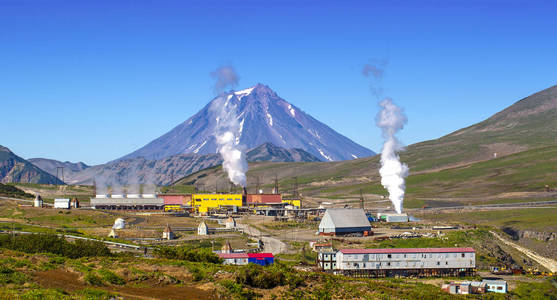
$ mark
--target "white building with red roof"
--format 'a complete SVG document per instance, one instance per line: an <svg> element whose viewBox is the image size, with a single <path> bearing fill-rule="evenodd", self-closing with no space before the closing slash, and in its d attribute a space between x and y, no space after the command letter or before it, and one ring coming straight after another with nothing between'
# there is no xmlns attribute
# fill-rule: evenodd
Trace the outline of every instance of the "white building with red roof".
<svg viewBox="0 0 557 300"><path fill-rule="evenodd" d="M411 275L437 275L441 276L446 275L452 276L469 275L473 273L475 268L475 249L468 247L460 248L398 248L376 249L343 249L336 252L336 257L335 272L347 274L373 274L378 276Z"/></svg>

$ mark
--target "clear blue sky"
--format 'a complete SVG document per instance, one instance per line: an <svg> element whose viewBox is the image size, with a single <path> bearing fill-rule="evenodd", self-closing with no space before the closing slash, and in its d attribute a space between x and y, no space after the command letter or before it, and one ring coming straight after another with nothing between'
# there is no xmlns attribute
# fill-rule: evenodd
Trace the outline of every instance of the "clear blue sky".
<svg viewBox="0 0 557 300"><path fill-rule="evenodd" d="M378 152L382 144L380 132L373 124L378 104L369 91L369 80L361 75L361 67L374 59L388 59L388 64L383 84L386 94L406 110L409 122L399 137L406 144L436 138L484 119L524 97L557 83L557 9L554 1L278 1L54 1L0 0L0 143L24 158L41 157L97 164L115 159L140 147L184 121L204 106L212 97L210 72L222 64L233 64L241 77L239 89L259 82L269 85L282 97L353 140Z"/></svg>

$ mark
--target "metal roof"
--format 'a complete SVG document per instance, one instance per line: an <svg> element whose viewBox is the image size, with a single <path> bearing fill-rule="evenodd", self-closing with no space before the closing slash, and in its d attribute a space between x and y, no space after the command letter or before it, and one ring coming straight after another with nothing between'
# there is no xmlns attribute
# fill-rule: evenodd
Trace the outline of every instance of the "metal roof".
<svg viewBox="0 0 557 300"><path fill-rule="evenodd" d="M272 253L248 253L248 257L251 258L270 258L274 257Z"/></svg>
<svg viewBox="0 0 557 300"><path fill-rule="evenodd" d="M218 256L223 259L243 258L247 258L249 257L248 254L244 253L218 253Z"/></svg>
<svg viewBox="0 0 557 300"><path fill-rule="evenodd" d="M332 224L332 226L336 228L365 227L371 227L370 223L363 209L332 208L334 209L327 209L323 217L319 226L321 228L330 228Z"/></svg>
<svg viewBox="0 0 557 300"><path fill-rule="evenodd" d="M388 253L386 254L393 253L448 253L475 252L474 248L468 247L462 247L458 248L395 248L373 249L343 249L339 250L344 254L381 254Z"/></svg>

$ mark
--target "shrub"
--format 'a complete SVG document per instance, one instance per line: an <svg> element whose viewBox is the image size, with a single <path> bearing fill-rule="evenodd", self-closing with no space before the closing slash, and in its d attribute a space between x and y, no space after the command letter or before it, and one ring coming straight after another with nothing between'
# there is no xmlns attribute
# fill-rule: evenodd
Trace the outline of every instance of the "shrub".
<svg viewBox="0 0 557 300"><path fill-rule="evenodd" d="M0 284L7 284L11 283L18 284L22 284L26 282L27 278L25 274L12 269L4 265L0 265Z"/></svg>
<svg viewBox="0 0 557 300"><path fill-rule="evenodd" d="M123 285L125 284L125 280L111 271L110 270L102 269L98 271L98 272L104 281L105 281L111 284L118 285Z"/></svg>
<svg viewBox="0 0 557 300"><path fill-rule="evenodd" d="M204 262L220 264L222 261L217 255L208 249L204 248L198 249L192 249L186 246L173 247L165 246L155 248L154 255L160 258L176 259L194 262Z"/></svg>
<svg viewBox="0 0 557 300"><path fill-rule="evenodd" d="M84 240L77 240L74 242L68 242L65 238L50 234L41 234L19 235L14 236L3 234L0 237L0 247L29 253L52 253L71 258L76 258L92 256L110 256L111 254L110 250L101 242Z"/></svg>
<svg viewBox="0 0 557 300"><path fill-rule="evenodd" d="M286 279L284 272L281 268L276 266L264 267L254 264L249 264L243 267L236 275L236 282L242 284L257 288L268 289L273 288L279 286L285 285Z"/></svg>
<svg viewBox="0 0 557 300"><path fill-rule="evenodd" d="M97 289L91 288L87 288L80 291L79 290L79 294L83 296L84 299L114 299L115 297L116 296L104 290Z"/></svg>
<svg viewBox="0 0 557 300"><path fill-rule="evenodd" d="M100 277L93 273L88 273L85 277L84 279L86 283L90 284L88 285L98 286L102 286L104 285L103 281Z"/></svg>

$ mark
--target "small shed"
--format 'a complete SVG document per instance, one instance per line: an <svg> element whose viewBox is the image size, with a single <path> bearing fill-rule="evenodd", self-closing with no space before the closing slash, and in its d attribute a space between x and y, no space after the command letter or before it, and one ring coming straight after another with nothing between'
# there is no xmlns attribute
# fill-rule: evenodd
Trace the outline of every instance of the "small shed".
<svg viewBox="0 0 557 300"><path fill-rule="evenodd" d="M222 260L223 258L223 264L234 265L247 265L248 263L249 256L245 253L219 253L217 254Z"/></svg>
<svg viewBox="0 0 557 300"><path fill-rule="evenodd" d="M70 199L64 198L62 199L54 199L54 208L57 209L70 209Z"/></svg>
<svg viewBox="0 0 557 300"><path fill-rule="evenodd" d="M234 218L230 217L226 220L225 225L227 229L232 229L236 228L236 220L235 222Z"/></svg>
<svg viewBox="0 0 557 300"><path fill-rule="evenodd" d="M175 238L175 236L168 223L163 231L162 238L164 239L171 240Z"/></svg>
<svg viewBox="0 0 557 300"><path fill-rule="evenodd" d="M199 224L198 229L198 235L208 235L209 233L208 227L206 223L203 221Z"/></svg>
<svg viewBox="0 0 557 300"><path fill-rule="evenodd" d="M507 287L507 282L503 280L482 280L482 283L485 283L485 287L487 292L503 293L507 293L508 285Z"/></svg>
<svg viewBox="0 0 557 300"><path fill-rule="evenodd" d="M272 253L248 253L248 262L258 264L264 266L269 265L274 263L274 257Z"/></svg>
<svg viewBox="0 0 557 300"><path fill-rule="evenodd" d="M365 231L371 231L371 225L363 209L335 208L327 209L323 217L319 226L319 234L338 235L356 233L363 233Z"/></svg>

